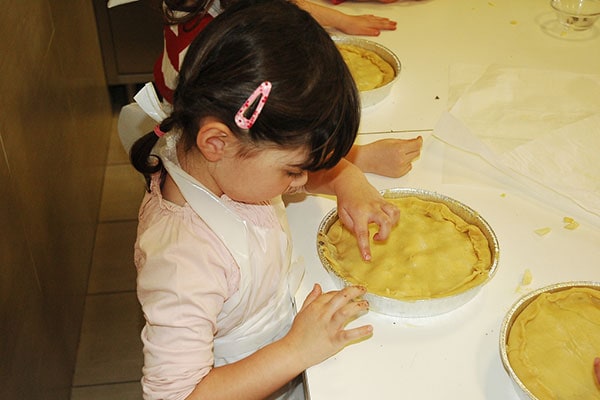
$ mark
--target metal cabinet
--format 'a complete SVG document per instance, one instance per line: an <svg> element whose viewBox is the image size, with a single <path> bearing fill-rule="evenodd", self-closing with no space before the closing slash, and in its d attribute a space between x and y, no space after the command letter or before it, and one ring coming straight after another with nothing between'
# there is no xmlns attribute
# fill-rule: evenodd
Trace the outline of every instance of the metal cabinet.
<svg viewBox="0 0 600 400"><path fill-rule="evenodd" d="M152 72L154 64L162 52L163 44L163 23L159 0L141 0L107 9L107 0L93 0L95 14L106 78L108 85L125 85L128 90L129 98L136 85L153 80Z"/></svg>

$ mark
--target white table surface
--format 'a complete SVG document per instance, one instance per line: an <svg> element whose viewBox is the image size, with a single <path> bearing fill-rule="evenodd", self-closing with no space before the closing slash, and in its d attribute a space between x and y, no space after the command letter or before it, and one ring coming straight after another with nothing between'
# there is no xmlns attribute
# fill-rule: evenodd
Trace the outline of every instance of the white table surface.
<svg viewBox="0 0 600 400"><path fill-rule="evenodd" d="M512 304L529 291L558 282L581 280L600 280L600 222L598 216L577 215L577 207L566 201L554 201L550 204L519 186L477 157L467 157L458 150L450 148L432 136L431 131L448 106L449 72L453 64L498 64L531 68L545 68L584 73L600 73L600 25L578 36L572 31L561 37L547 33L555 19L546 0L431 0L387 5L350 3L337 6L346 12L386 15L398 22L398 29L372 39L392 49L399 57L403 65L401 78L384 102L364 111L361 132L389 132L363 135L358 140L364 142L386 137L412 138L417 130L424 138L422 155L407 176L397 179L369 175L370 182L377 188L412 187L434 190L459 200L479 212L496 232L500 245L500 263L496 274L475 298L461 308L441 316L419 319L404 319L369 313L350 325L373 324L375 333L369 340L349 346L335 356L306 371L311 400L360 399L484 399L509 400L519 398L502 366L499 354L499 334L503 318ZM289 199L288 214L294 245L294 256L303 258L307 270L296 297L300 305L316 281L327 291L336 288L319 261L316 250L316 232L322 219L336 204L332 198L308 196ZM563 216L575 216L582 224L575 230L563 229ZM523 274L528 268L534 278L529 286L520 286ZM549 226L553 231L540 237L533 230Z"/></svg>
<svg viewBox="0 0 600 400"><path fill-rule="evenodd" d="M361 132L387 132L391 130L413 130L432 129L443 111L447 110L449 82L453 67L460 64L475 65L497 64L501 65L600 74L600 20L591 30L583 32L569 32L563 35L548 0L437 0L405 1L400 0L392 4L347 2L335 7L349 14L371 14L385 16L397 22L397 29L393 31L383 31L379 37L364 37L386 46L398 56L402 65L401 77L384 103L365 109Z"/></svg>

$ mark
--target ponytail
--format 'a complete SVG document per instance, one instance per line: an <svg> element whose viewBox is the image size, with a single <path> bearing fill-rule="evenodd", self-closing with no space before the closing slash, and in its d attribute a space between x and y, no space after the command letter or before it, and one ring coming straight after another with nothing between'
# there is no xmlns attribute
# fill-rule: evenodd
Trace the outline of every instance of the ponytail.
<svg viewBox="0 0 600 400"><path fill-rule="evenodd" d="M151 154L152 150L159 138L154 131L152 131L138 139L132 146L130 150L130 160L134 168L144 176L147 191L150 192L150 184L152 175L153 175L161 170L161 184L165 174L163 165L159 157Z"/></svg>

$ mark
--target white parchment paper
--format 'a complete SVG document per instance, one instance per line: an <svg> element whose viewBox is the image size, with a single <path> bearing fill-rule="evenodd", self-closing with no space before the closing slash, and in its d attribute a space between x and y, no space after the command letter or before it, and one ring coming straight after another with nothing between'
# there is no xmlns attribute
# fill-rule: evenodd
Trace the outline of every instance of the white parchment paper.
<svg viewBox="0 0 600 400"><path fill-rule="evenodd" d="M527 69L499 66L476 68L470 66L449 76L460 78L454 85L455 103L447 114L442 116L434 131L435 136L455 147L483 158L496 168L522 182L529 180L572 201L587 212L600 216L600 75L583 75L560 71ZM480 75L467 85L465 77L476 72Z"/></svg>

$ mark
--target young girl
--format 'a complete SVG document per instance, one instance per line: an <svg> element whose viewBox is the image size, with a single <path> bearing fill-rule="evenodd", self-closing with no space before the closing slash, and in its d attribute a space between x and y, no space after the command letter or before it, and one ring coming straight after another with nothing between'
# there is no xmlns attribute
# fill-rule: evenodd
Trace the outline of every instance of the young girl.
<svg viewBox="0 0 600 400"><path fill-rule="evenodd" d="M146 320L142 333L144 360L142 384L145 399L223 399L304 398L302 386L296 378L307 368L329 358L349 344L367 338L372 332L370 325L346 329L346 324L369 309L362 297L366 289L358 287L323 293L317 283L294 318L291 252L280 195L304 189L337 195L340 219L354 231L365 258L369 258L368 224L374 222L381 228L374 238L384 240L398 219L398 211L380 196L357 168L343 159L354 141L359 122L359 98L351 76L331 38L310 15L287 1L273 0L254 4L234 5L217 18L195 39L183 64L171 114L153 131L137 141L130 152L134 166L147 177L149 188L140 208L135 260L138 273L138 295Z"/></svg>
<svg viewBox="0 0 600 400"><path fill-rule="evenodd" d="M165 13L164 39L165 45L163 53L154 65L154 81L158 90L167 103L172 103L180 67L189 45L198 33L204 29L214 17L237 0L164 0L163 9ZM413 161L419 156L422 145L422 137L418 137L411 139L389 139L376 141L365 145L355 145L345 158L358 166L362 171L390 177L401 177L411 170ZM324 26L331 26L350 34L378 34L380 29L395 29L395 23L387 19L370 15L351 16L330 8L305 0L295 0L297 5L310 12L312 16Z"/></svg>

